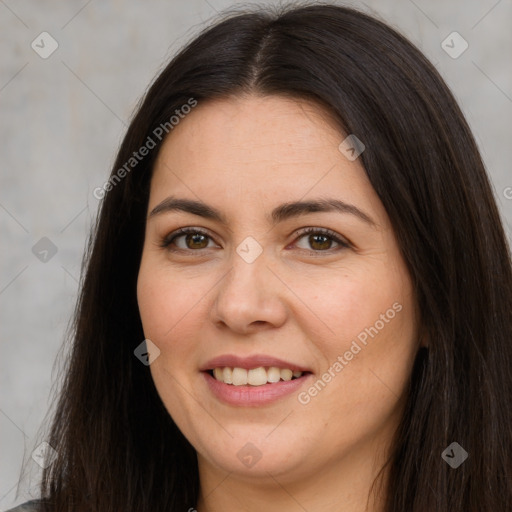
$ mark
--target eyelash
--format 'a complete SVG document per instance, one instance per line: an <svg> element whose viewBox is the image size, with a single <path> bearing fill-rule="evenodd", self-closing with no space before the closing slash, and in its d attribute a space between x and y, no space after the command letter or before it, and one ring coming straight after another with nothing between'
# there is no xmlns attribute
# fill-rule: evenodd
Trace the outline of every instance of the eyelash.
<svg viewBox="0 0 512 512"><path fill-rule="evenodd" d="M200 234L212 239L212 237L205 231L199 228L185 227L186 228L181 228L163 238L160 244L161 247L173 252L199 252L207 248L197 250L189 249L171 249L170 246L177 238L189 234ZM335 242L341 246L335 251L352 247L351 243L339 237L334 231L324 228L307 227L294 234L298 237L295 241L302 238L307 235L312 234L317 234L326 236L330 238ZM324 253L332 255L333 249L323 250L313 250L312 248L311 252L320 254ZM299 249L305 251L308 249Z"/></svg>

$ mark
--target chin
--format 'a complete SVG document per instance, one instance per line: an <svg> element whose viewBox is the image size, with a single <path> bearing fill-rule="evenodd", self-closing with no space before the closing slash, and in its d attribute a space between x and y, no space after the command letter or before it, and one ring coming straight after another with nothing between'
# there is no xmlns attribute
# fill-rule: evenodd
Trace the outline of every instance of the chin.
<svg viewBox="0 0 512 512"><path fill-rule="evenodd" d="M308 466L307 461L312 458L306 452L304 443L300 441L301 437L297 436L295 442L288 431L283 431L281 436L275 434L266 424L264 428L255 429L252 425L244 429L239 425L237 434L232 437L226 436L218 440L206 437L207 443L202 442L198 449L198 455L222 471L252 478L259 477L267 479L271 476L276 477L283 475L299 475Z"/></svg>

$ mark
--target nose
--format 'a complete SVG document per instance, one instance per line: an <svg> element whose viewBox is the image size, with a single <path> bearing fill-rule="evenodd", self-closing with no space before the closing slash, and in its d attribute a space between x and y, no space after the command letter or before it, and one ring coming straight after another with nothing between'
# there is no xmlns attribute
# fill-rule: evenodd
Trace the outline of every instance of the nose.
<svg viewBox="0 0 512 512"><path fill-rule="evenodd" d="M286 297L287 289L281 280L276 276L276 272L270 268L264 253L260 254L254 261L248 262L235 252L232 259L233 263L231 268L215 288L216 297L211 312L212 320L219 328L228 329L239 334L248 334L262 330L277 328L284 324L287 316Z"/></svg>

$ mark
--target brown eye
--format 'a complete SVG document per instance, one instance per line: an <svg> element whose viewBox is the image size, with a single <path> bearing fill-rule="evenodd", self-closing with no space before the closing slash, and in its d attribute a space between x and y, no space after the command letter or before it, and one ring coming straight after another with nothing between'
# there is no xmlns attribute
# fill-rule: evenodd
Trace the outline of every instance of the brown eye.
<svg viewBox="0 0 512 512"><path fill-rule="evenodd" d="M310 246L314 249L322 250L326 250L330 249L332 244L332 240L328 236L324 235L309 235L308 240Z"/></svg>
<svg viewBox="0 0 512 512"><path fill-rule="evenodd" d="M208 237L200 233L193 234L187 234L181 236L185 236L185 244L188 248L195 249L201 249L206 248L208 244L207 238Z"/></svg>
<svg viewBox="0 0 512 512"><path fill-rule="evenodd" d="M299 233L299 241L306 240L305 246L299 247L300 249L309 250L313 250L313 252L326 252L333 249L333 243L339 246L337 249L349 248L351 246L349 242L343 239L338 235L330 230L317 228L306 228Z"/></svg>
<svg viewBox="0 0 512 512"><path fill-rule="evenodd" d="M172 250L181 250L185 251L189 250L194 251L208 248L208 245L212 238L206 233L201 230L193 228L181 228L176 232L172 233L163 239L161 245L163 247ZM175 246L177 248L172 248L171 246Z"/></svg>

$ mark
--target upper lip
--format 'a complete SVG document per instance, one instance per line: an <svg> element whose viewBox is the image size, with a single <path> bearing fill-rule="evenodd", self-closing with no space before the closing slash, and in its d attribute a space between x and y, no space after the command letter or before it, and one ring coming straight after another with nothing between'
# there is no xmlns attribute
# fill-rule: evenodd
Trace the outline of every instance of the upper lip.
<svg viewBox="0 0 512 512"><path fill-rule="evenodd" d="M288 369L295 371L309 372L312 371L303 366L267 355L262 354L258 354L247 357L242 357L229 354L224 354L216 357L206 362L200 369L202 371L207 371L222 367L235 367L247 369L252 369L260 367L275 367L283 369Z"/></svg>

